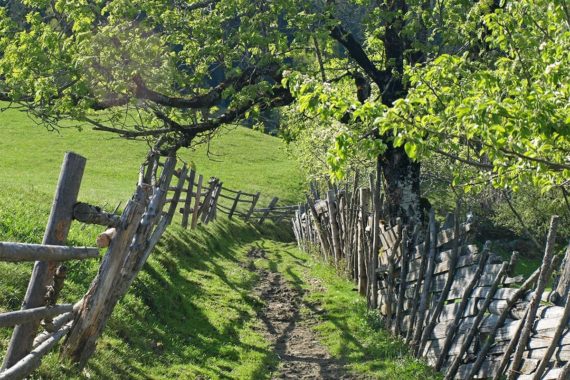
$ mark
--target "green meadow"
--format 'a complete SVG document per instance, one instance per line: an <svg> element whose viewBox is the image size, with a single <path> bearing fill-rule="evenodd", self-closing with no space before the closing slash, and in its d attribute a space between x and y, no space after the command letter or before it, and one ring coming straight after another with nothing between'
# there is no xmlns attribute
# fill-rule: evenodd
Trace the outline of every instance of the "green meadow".
<svg viewBox="0 0 570 380"><path fill-rule="evenodd" d="M268 259L256 262L257 266L284 273L291 285L303 287L310 302L318 302L324 311L315 329L321 341L334 356L346 362L349 368L369 378L388 379L430 379L436 377L426 365L408 355L405 346L382 331L376 317L366 311L366 303L355 294L352 284L338 276L329 266L316 261L295 247L288 224L267 225L260 229L240 221L229 221L221 217L218 221L191 231L172 225L126 296L117 306L95 354L87 367L79 373L68 363L60 362L57 352L50 354L32 378L57 379L269 379L277 367L279 359L259 332L257 314L264 302L252 292L258 280L256 272L246 269L247 253L251 247L263 247L268 253ZM41 242L63 156L66 151L73 151L88 158L79 199L112 209L120 202L124 205L134 190L139 166L144 159L148 148L144 143L120 139L98 132L68 128L53 133L37 126L24 114L12 110L0 113L0 241ZM302 194L302 179L293 159L289 158L282 140L240 127L222 130L209 146L180 152L180 161L188 162L206 177L218 176L228 188L262 193L262 204L274 196L280 197L283 204L296 203ZM30 274L31 265L0 263L0 311L14 310L20 306ZM69 263L69 274L62 295L62 302L75 302L83 295L97 271L98 261ZM94 245L95 238L102 228L74 223L68 241L70 245ZM0 350L5 350L11 333L11 329L0 329ZM322 288L312 289L315 280L323 284Z"/></svg>

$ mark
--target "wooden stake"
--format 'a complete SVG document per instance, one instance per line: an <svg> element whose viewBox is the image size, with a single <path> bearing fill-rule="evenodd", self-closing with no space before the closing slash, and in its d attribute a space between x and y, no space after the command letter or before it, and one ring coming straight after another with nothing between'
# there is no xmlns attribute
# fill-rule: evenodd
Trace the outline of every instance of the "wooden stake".
<svg viewBox="0 0 570 380"><path fill-rule="evenodd" d="M277 203L279 199L278 197L274 197L270 202L267 208L258 221L257 224L260 225L263 223L271 211L273 210Z"/></svg>
<svg viewBox="0 0 570 380"><path fill-rule="evenodd" d="M334 265L338 268L339 261L342 256L341 242L340 237L339 227L337 221L337 209L336 198L334 190L329 190L327 194L327 203L329 216L329 220L331 232L333 246L334 260Z"/></svg>
<svg viewBox="0 0 570 380"><path fill-rule="evenodd" d="M424 280L427 266L428 260L429 255L424 252L421 258L420 267L419 271L418 278L414 291L414 296L412 302L412 309L409 320L409 325L406 334L406 344L410 344L413 338L415 323L415 319L416 321L420 297L422 281ZM429 230L430 226L426 235L427 239L424 246L429 246L430 234Z"/></svg>
<svg viewBox="0 0 570 380"><path fill-rule="evenodd" d="M543 293L548 281L548 279L552 270L552 261L555 242L559 220L559 216L552 216L545 250L545 254L543 262L541 266L541 270L537 285L537 288L528 306L529 310L527 318L524 322L524 326L521 335L513 360L510 372L508 376L508 380L513 380L516 378L522 359L523 354L530 336L532 328L540 302Z"/></svg>
<svg viewBox="0 0 570 380"><path fill-rule="evenodd" d="M358 231L357 262L358 284L359 293L364 296L366 293L367 280L366 265L366 247L365 236L366 220L368 219L367 212L369 205L369 200L370 196L369 189L364 188L360 188L359 191L360 205L360 209L358 221Z"/></svg>
<svg viewBox="0 0 570 380"><path fill-rule="evenodd" d="M182 214L182 219L181 226L186 229L188 225L190 210L191 203L193 191L196 172L191 168L190 173L188 180L188 184L184 206Z"/></svg>
<svg viewBox="0 0 570 380"><path fill-rule="evenodd" d="M46 229L42 244L49 245L63 245L67 237L73 217L73 208L76 203L86 162L85 158L69 151L65 156ZM31 278L23 302L22 309L29 309L43 306L46 287L52 282L58 263L49 261L37 261L34 266ZM9 368L27 355L30 351L39 325L39 320L16 326L9 344L2 368Z"/></svg>
<svg viewBox="0 0 570 380"><path fill-rule="evenodd" d="M430 238L429 245L429 253L426 272L424 276L422 294L420 301L419 309L415 324L415 331L412 346L417 357L419 354L419 345L424 325L425 314L432 281L435 264L435 257L437 242L437 226L433 209L431 209L429 213Z"/></svg>
<svg viewBox="0 0 570 380"><path fill-rule="evenodd" d="M407 237L407 227L404 227L402 231L402 237L400 244L401 259L400 262L400 277L396 311L396 315L395 328L394 332L396 336L400 336L400 332L404 309L405 294L406 284L406 277L408 273L408 263L409 253Z"/></svg>
<svg viewBox="0 0 570 380"><path fill-rule="evenodd" d="M235 199L233 203L229 212L228 217L231 220L236 209L239 202L240 197L242 193L241 191L238 191Z"/></svg>
<svg viewBox="0 0 570 380"><path fill-rule="evenodd" d="M438 372L441 369L445 362L450 348L453 342L459 327L462 322L462 318L464 314L473 290L477 284L482 274L486 264L489 253L490 241L487 241L479 258L479 264L475 273L464 292L458 309L454 317L453 323L450 328L439 356L436 363L435 368Z"/></svg>
<svg viewBox="0 0 570 380"><path fill-rule="evenodd" d="M559 306L566 305L568 302L568 295L570 291L570 242L567 247L562 265L564 265L554 293L555 295L554 303Z"/></svg>
<svg viewBox="0 0 570 380"><path fill-rule="evenodd" d="M497 323L493 329L489 334L489 338L485 342L481 349L474 367L481 366L493 342L493 340L498 330L505 322L509 314L511 307L522 297L523 297L530 288L537 280L540 274L540 267L523 283L509 299L506 306L501 314ZM504 353L496 374L493 378L495 380L502 378L504 370L508 364L510 359L510 356L518 341L517 332L511 340L508 347ZM528 307L522 319L523 320L527 318ZM520 326L524 323L521 321Z"/></svg>
<svg viewBox="0 0 570 380"><path fill-rule="evenodd" d="M199 175L196 192L195 197L194 205L192 215L191 225L191 229L195 229L197 225L198 221L199 213L201 205L201 200L200 202L201 196L203 179L203 175ZM187 198L190 197L190 191L187 196Z"/></svg>
<svg viewBox="0 0 570 380"><path fill-rule="evenodd" d="M454 225L455 237L453 243L452 253L449 262L449 268L444 288L440 295L435 308L427 325L423 332L419 347L419 352L422 352L430 334L437 323L440 314L446 301L454 280L459 254L459 248L461 241L459 233L460 229L459 218L459 212L460 208L458 203L455 210Z"/></svg>
<svg viewBox="0 0 570 380"><path fill-rule="evenodd" d="M471 345L476 334L479 330L479 326L483 318L488 307L491 302L496 291L503 280L508 268L508 263L503 263L500 270L495 279L490 290L485 299L483 306L478 312L473 324L462 345L459 352L452 363L445 376L444 380L452 380L455 376L465 353Z"/></svg>
<svg viewBox="0 0 570 380"><path fill-rule="evenodd" d="M256 205L258 201L260 196L260 192L257 192L252 198L252 202L250 207L245 217L245 221L248 221L251 217L254 211Z"/></svg>
<svg viewBox="0 0 570 380"><path fill-rule="evenodd" d="M166 215L169 224L171 224L173 218L176 211L185 182L187 175L188 168L185 164L181 170L178 176L178 181L177 185L174 189L173 197ZM187 194L186 197L187 199L191 198L190 194ZM184 211L186 211L186 203L185 205Z"/></svg>

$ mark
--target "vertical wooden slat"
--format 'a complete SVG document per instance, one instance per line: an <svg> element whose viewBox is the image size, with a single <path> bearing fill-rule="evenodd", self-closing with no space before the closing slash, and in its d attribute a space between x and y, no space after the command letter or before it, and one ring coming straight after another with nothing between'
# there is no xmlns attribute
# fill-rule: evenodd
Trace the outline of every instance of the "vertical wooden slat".
<svg viewBox="0 0 570 380"><path fill-rule="evenodd" d="M258 220L257 224L260 225L263 223L269 214L275 207L279 199L278 197L274 197L270 202L267 208L264 212L259 220Z"/></svg>
<svg viewBox="0 0 570 380"><path fill-rule="evenodd" d="M568 295L570 291L570 242L567 247L562 265L563 268L558 281L555 292L555 297L554 301L557 306L562 306L568 303Z"/></svg>
<svg viewBox="0 0 570 380"><path fill-rule="evenodd" d="M228 217L231 220L236 209L239 202L240 197L242 193L241 191L238 191L235 198L231 208L229 212Z"/></svg>
<svg viewBox="0 0 570 380"><path fill-rule="evenodd" d="M541 266L541 270L537 285L537 288L528 306L529 310L524 325L518 345L513 359L511 369L508 375L508 380L513 380L516 378L528 340L530 336L538 308L540 305L541 298L548 281L549 276L552 271L552 262L555 242L559 220L559 216L552 216L545 251L544 259Z"/></svg>
<svg viewBox="0 0 570 380"><path fill-rule="evenodd" d="M67 152L62 166L55 195L42 244L51 245L63 245L67 237L72 220L73 208L76 203L86 162L85 158L72 152ZM51 282L58 264L57 262L50 262L36 261L21 309L28 309L43 306L47 287ZM2 368L8 368L30 353L35 336L40 322L31 322L23 325L16 326L9 344Z"/></svg>
<svg viewBox="0 0 570 380"><path fill-rule="evenodd" d="M465 289L459 306L455 315L450 329L445 339L444 344L438 358L435 366L436 370L440 370L445 363L450 348L454 340L455 336L462 321L462 319L473 290L478 282L482 274L486 264L489 253L490 241L487 241L479 258L479 263L475 273L471 280Z"/></svg>
<svg viewBox="0 0 570 380"><path fill-rule="evenodd" d="M188 180L188 184L185 201L182 216L182 220L181 225L184 229L188 227L188 223L190 211L190 208L192 197L196 172L191 168L190 173Z"/></svg>
<svg viewBox="0 0 570 380"><path fill-rule="evenodd" d="M208 216L208 222L212 220L215 220L217 216L217 204L222 188L223 182L219 181L217 184L212 201L211 207L210 208L210 212Z"/></svg>
<svg viewBox="0 0 570 380"><path fill-rule="evenodd" d="M199 214L201 221L205 224L207 224L207 217L211 203L211 199L213 195L214 190L216 186L218 179L217 179L213 177L208 181L209 185L209 186L203 201L199 208L200 209Z"/></svg>
<svg viewBox="0 0 570 380"><path fill-rule="evenodd" d="M334 263L337 267L342 254L341 247L340 234L337 219L337 209L336 198L334 190L329 190L327 194L327 201L329 217L329 221L331 230L332 239L334 256Z"/></svg>
<svg viewBox="0 0 570 380"><path fill-rule="evenodd" d="M195 229L197 225L198 221L199 211L201 205L200 202L202 188L203 176L199 175L195 197L191 223L191 229ZM188 196L190 196L190 192Z"/></svg>
<svg viewBox="0 0 570 380"><path fill-rule="evenodd" d="M508 268L508 263L503 263L486 297L483 305L479 310L467 335L461 347L459 352L452 363L445 376L444 380L450 380L454 379L458 369L462 362L464 354L465 354L471 345L476 334L479 330L480 323L481 323L497 289L502 282Z"/></svg>
<svg viewBox="0 0 570 380"><path fill-rule="evenodd" d="M425 313L427 308L428 298L430 294L431 284L433 277L435 262L435 257L437 242L437 226L433 209L431 209L429 213L430 238L429 245L429 253L426 272L424 277L422 293L417 317L415 323L414 329L415 329L414 337L412 343L416 356L419 354L419 345L422 332L423 332L424 326Z"/></svg>
<svg viewBox="0 0 570 380"><path fill-rule="evenodd" d="M370 304L373 309L378 307L377 298L378 300L378 283L377 270L378 266L380 243L380 236L379 225L381 217L380 186L381 186L381 163L380 158L377 159L376 176L376 181L371 180L373 185L372 189L373 211L372 238L372 252L371 263L369 273L369 281L371 281L370 292L371 290ZM397 250L398 246L393 249Z"/></svg>
<svg viewBox="0 0 570 380"><path fill-rule="evenodd" d="M257 192L252 198L252 202L250 207L245 217L245 221L248 221L251 217L254 211L256 205L258 201L260 196L260 192Z"/></svg>
<svg viewBox="0 0 570 380"><path fill-rule="evenodd" d="M330 252L330 248L327 241L323 230L316 210L312 201L308 195L306 195L308 210L310 211L316 231L320 244L323 256L326 258Z"/></svg>
<svg viewBox="0 0 570 380"><path fill-rule="evenodd" d="M449 263L449 268L444 288L440 295L435 308L427 325L423 332L419 348L422 353L425 345L431 332L437 323L440 314L442 310L454 280L459 253L459 248L461 243L459 217L459 212L460 208L458 203L455 210L454 225L454 238L452 251Z"/></svg>
<svg viewBox="0 0 570 380"><path fill-rule="evenodd" d="M369 207L370 192L369 189L364 188L360 188L359 191L360 205L358 227L358 233L357 258L358 284L359 293L362 295L366 294L367 279L366 266L366 249L365 234L366 222L368 218L367 212Z"/></svg>
<svg viewBox="0 0 570 380"><path fill-rule="evenodd" d="M167 220L169 225L170 224L176 212L180 198L181 193L185 183L187 176L187 168L185 164L180 172L178 182L174 192L173 197L166 215Z"/></svg>

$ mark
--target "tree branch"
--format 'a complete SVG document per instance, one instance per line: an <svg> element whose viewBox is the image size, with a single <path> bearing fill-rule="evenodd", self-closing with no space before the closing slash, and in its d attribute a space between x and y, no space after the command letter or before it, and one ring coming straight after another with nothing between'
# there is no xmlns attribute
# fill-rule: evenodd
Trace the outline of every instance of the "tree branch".
<svg viewBox="0 0 570 380"><path fill-rule="evenodd" d="M337 41L346 48L349 54L380 89L381 93L383 91L390 76L388 72L379 70L370 59L360 44L351 33L346 30L339 23L333 27L330 32L331 37Z"/></svg>

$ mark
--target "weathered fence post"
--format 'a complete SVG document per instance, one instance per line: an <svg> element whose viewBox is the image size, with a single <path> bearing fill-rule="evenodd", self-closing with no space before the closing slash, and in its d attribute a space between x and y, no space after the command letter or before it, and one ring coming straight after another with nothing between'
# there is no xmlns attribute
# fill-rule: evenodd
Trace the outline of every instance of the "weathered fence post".
<svg viewBox="0 0 570 380"><path fill-rule="evenodd" d="M100 336L117 303L126 293L132 282L143 266L160 237L168 225L166 216L162 216L162 211L176 161L175 157L169 157L165 164L161 176L151 195L149 186L138 186L136 193L123 212L116 237L112 240L98 273L80 304L77 317L67 340L64 345L63 352L69 358L78 363L81 369L95 350L97 340Z"/></svg>
<svg viewBox="0 0 570 380"><path fill-rule="evenodd" d="M364 188L360 188L359 191L360 206L358 222L358 233L357 256L358 287L360 295L366 295L367 277L365 260L366 260L365 244L364 239L366 238L365 233L366 221L368 218L368 211L370 194L369 189Z"/></svg>
<svg viewBox="0 0 570 380"><path fill-rule="evenodd" d="M210 210L207 221L215 220L217 217L217 205L220 194L222 190L222 188L223 182L219 181L216 186L214 196L212 199Z"/></svg>
<svg viewBox="0 0 570 380"><path fill-rule="evenodd" d="M72 152L67 152L62 166L55 195L42 244L51 245L62 245L66 240L72 220L73 208L76 203L86 162L85 158ZM43 306L47 287L52 282L58 263L54 262L37 261L34 266L32 274L21 309L28 309ZM22 325L16 326L9 344L2 368L7 369L30 353L35 336L40 322L31 322Z"/></svg>
<svg viewBox="0 0 570 380"><path fill-rule="evenodd" d="M329 190L327 194L327 204L328 208L329 220L331 231L333 247L334 257L334 263L337 268L342 255L340 235L339 227L337 221L337 208L335 192L334 190Z"/></svg>
<svg viewBox="0 0 570 380"><path fill-rule="evenodd" d="M258 192L253 196L251 205L245 217L245 221L248 221L252 215L254 211L255 207L260 196L260 192Z"/></svg>
<svg viewBox="0 0 570 380"><path fill-rule="evenodd" d="M199 175L195 197L195 200L193 210L191 225L191 229L195 229L197 225L198 221L199 211L201 205L200 202L202 187L203 180L203 176ZM189 196L192 194L190 193L187 195Z"/></svg>
<svg viewBox="0 0 570 380"><path fill-rule="evenodd" d="M188 223L190 211L190 207L193 193L194 184L196 172L191 168L188 180L188 184L184 206L182 214L182 219L181 226L186 229L188 227Z"/></svg>
<svg viewBox="0 0 570 380"><path fill-rule="evenodd" d="M258 221L257 224L260 225L263 223L269 214L274 208L277 203L279 198L278 197L274 197L269 204L267 208L262 215Z"/></svg>
<svg viewBox="0 0 570 380"><path fill-rule="evenodd" d="M187 167L188 166L184 165L180 172L177 186L175 188L173 197L170 205L168 210L166 214L167 222L169 225L171 223L174 216L178 207L178 204L183 187L187 177ZM186 206L183 210L186 211ZM188 193L187 196L188 199Z"/></svg>
<svg viewBox="0 0 570 380"><path fill-rule="evenodd" d="M211 177L209 181L208 180L209 186L201 206L200 207L199 215L201 218L202 223L207 224L208 222L208 217L211 204L212 197L216 187L219 180L215 177Z"/></svg>
<svg viewBox="0 0 570 380"><path fill-rule="evenodd" d="M230 219L232 219L233 215L236 210L237 206L239 202L240 197L242 193L241 191L238 191L235 198L231 208L229 212L228 217Z"/></svg>
<svg viewBox="0 0 570 380"><path fill-rule="evenodd" d="M554 303L559 306L564 306L568 301L568 296L570 289L570 243L569 243L566 250L565 255L563 262L563 266L562 271L560 275L559 280L554 293L555 296Z"/></svg>

